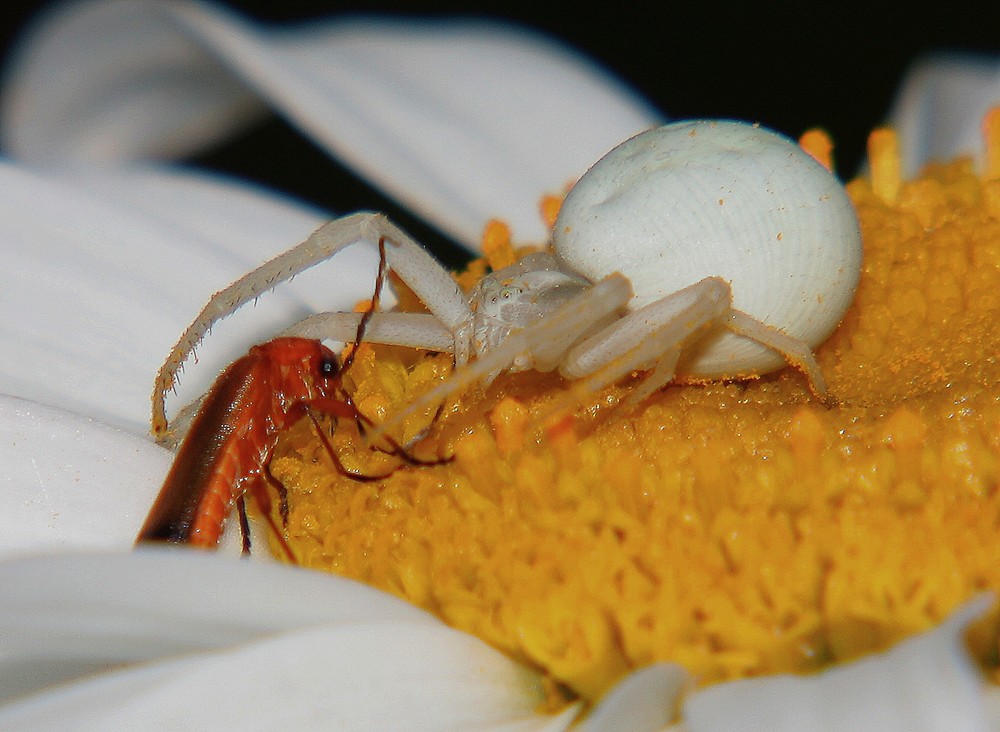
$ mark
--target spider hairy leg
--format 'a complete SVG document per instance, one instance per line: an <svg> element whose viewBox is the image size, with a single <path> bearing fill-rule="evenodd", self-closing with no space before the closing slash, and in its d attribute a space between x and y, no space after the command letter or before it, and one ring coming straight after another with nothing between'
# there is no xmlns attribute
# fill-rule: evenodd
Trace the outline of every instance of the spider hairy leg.
<svg viewBox="0 0 1000 732"><path fill-rule="evenodd" d="M385 239L389 266L424 301L430 311L452 332L455 352L469 351L460 338L469 339L460 326L470 319L468 304L452 277L411 237L381 214L361 212L330 221L323 225L301 244L267 262L214 295L178 341L157 374L152 395L151 430L160 442L167 441L169 424L165 412L165 394L173 388L180 368L204 337L212 325L231 314L244 305L303 271L330 258L343 249L362 240L374 242Z"/></svg>

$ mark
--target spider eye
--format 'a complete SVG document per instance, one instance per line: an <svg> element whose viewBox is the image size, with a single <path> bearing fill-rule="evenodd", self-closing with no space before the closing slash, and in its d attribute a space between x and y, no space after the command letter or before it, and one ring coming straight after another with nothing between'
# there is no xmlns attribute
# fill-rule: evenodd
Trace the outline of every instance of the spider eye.
<svg viewBox="0 0 1000 732"><path fill-rule="evenodd" d="M322 377L327 378L338 376L340 370L339 363L335 357L323 357L320 361L319 368L319 372Z"/></svg>

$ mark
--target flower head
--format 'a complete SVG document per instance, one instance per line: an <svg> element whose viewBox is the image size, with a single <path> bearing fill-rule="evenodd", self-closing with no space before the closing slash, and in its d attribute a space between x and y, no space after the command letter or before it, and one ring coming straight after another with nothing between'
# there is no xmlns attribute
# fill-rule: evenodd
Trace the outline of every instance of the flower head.
<svg viewBox="0 0 1000 732"><path fill-rule="evenodd" d="M7 79L2 112L8 161L0 168L5 266L0 272L0 289L13 315L0 324L3 353L0 423L7 474L4 514L16 530L4 532L8 558L56 549L65 556L4 561L0 615L0 724L20 729L65 723L188 725L215 713L219 724L328 726L332 719L354 728L384 728L404 716L409 727L564 729L579 710L548 716L534 713L542 698L540 677L475 640L392 598L350 582L295 570L178 553L76 555L84 547L128 548L170 458L144 439L149 384L161 358L207 297L254 264L304 238L322 219L321 213L237 184L167 166L125 166L136 158L164 157L209 143L272 105L322 144L450 233L471 244L486 218L500 215L524 238L538 238L534 210L539 193L556 190L614 143L658 119L636 96L542 39L481 28L413 28L397 24L330 24L294 34L269 32L205 3L91 2L56 11L22 54ZM302 286L220 326L183 382L193 396L228 358L304 310L346 306L366 293L349 288L374 255L360 248L339 258L331 274ZM582 726L654 728L668 720L684 677L674 665L656 665L630 677L604 700ZM916 668L943 667L949 671L916 688L971 730L983 726L977 684L953 639L976 606L936 633ZM705 711L742 708L693 695L685 712L692 730L728 725ZM860 684L879 687L887 673L861 669ZM793 692L793 700L831 698L845 687L831 691ZM116 426L109 428L38 402L70 409Z"/></svg>

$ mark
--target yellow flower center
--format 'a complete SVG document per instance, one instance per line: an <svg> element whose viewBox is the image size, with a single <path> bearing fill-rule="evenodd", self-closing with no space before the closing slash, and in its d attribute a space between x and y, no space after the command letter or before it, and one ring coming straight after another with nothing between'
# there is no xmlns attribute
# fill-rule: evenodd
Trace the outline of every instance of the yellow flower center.
<svg viewBox="0 0 1000 732"><path fill-rule="evenodd" d="M615 407L635 381L586 397L573 418L541 419L550 406L571 393L567 381L534 373L502 377L484 394L469 393L457 406L411 420L399 440L430 431L414 451L420 458L454 454L454 462L434 467L402 466L382 481L360 482L337 473L306 422L285 435L271 468L290 493L289 540L301 564L352 577L397 594L548 674L556 687L593 699L630 670L662 659L683 663L702 683L761 674L810 671L878 649L941 621L956 605L985 588L1000 590L1000 185L1000 135L992 133L990 166L981 178L968 160L930 166L917 180L901 181L896 137L880 130L870 140L872 180L855 180L848 187L861 221L866 258L857 299L839 328L816 354L838 405L828 409L811 397L802 374L792 368L752 381L669 387L630 415ZM376 420L390 414L449 372L451 357L363 345L348 377L358 407ZM400 461L371 452L353 425L343 419L332 428L334 446L349 469L382 474ZM973 633L972 648L998 682L996 615ZM516 256L503 229L492 225L485 236L489 264L502 267ZM459 280L467 287L487 269L482 260ZM807 143L829 159L822 137Z"/></svg>

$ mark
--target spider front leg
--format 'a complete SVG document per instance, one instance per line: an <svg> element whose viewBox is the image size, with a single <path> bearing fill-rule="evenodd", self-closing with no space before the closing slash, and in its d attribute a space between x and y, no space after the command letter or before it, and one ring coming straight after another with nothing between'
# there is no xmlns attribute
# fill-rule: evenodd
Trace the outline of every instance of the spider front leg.
<svg viewBox="0 0 1000 732"><path fill-rule="evenodd" d="M346 342L353 340L362 319L367 319L364 340L374 343L401 346L454 354L456 365L462 365L468 360L471 350L473 313L451 274L426 251L397 227L383 219L379 246L384 251L386 270L391 270L430 309L430 314L402 313L371 313L367 315L341 312L328 312L315 314L300 321L284 331L284 335ZM376 292L381 288L383 272L380 265L379 280L376 284ZM377 303L377 295L372 304L373 310Z"/></svg>
<svg viewBox="0 0 1000 732"><path fill-rule="evenodd" d="M165 394L174 386L178 371L213 324L233 313L245 304L301 272L333 256L344 248L362 240L374 241L386 240L389 266L397 272L452 335L457 358L459 351L468 352L467 324L471 319L467 303L449 274L412 238L380 214L361 212L333 220L322 226L301 244L267 262L214 295L175 345L156 377L152 398L151 427L159 442L168 439L168 424L164 407Z"/></svg>

